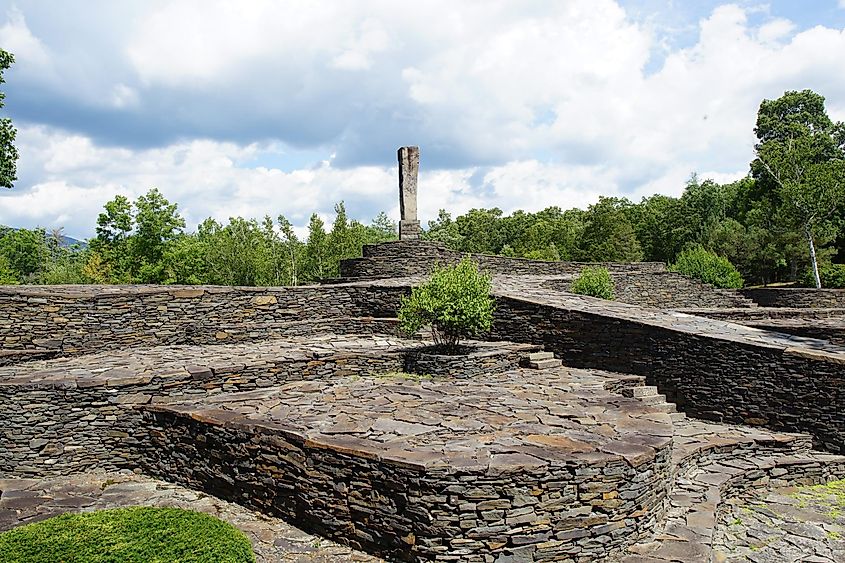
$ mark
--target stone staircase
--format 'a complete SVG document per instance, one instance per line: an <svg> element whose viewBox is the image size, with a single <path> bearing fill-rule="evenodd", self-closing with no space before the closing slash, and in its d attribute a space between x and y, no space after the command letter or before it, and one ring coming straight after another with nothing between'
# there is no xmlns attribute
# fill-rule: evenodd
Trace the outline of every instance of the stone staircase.
<svg viewBox="0 0 845 563"><path fill-rule="evenodd" d="M630 546L624 554L613 560L619 563L724 562L726 556L713 546L713 537L722 517L727 511L727 500L766 488L819 484L845 478L845 457L812 450L812 440L809 435L772 432L764 429L706 422L687 418L653 386L644 385L644 378L628 377L619 391L623 396L636 398L671 417L674 425L672 482L665 506L665 516L652 537Z"/></svg>
<svg viewBox="0 0 845 563"><path fill-rule="evenodd" d="M523 363L524 367L528 367L534 369L548 369L562 366L562 361L554 356L553 352L542 351L527 354L523 359Z"/></svg>

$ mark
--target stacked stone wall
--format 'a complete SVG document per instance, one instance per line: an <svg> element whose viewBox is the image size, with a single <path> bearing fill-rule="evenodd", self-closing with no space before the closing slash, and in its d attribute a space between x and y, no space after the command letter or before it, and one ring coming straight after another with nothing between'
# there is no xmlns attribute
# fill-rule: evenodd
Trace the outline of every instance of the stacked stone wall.
<svg viewBox="0 0 845 563"><path fill-rule="evenodd" d="M620 302L633 304L645 307L669 309L692 308L749 308L753 306L752 302L733 290L720 289L674 272L665 271L643 272L629 272L617 270L611 273L615 291L615 299ZM576 276L569 276L564 278L548 280L542 285L558 291L570 291Z"/></svg>
<svg viewBox="0 0 845 563"><path fill-rule="evenodd" d="M811 433L817 445L834 452L845 452L845 380L845 363L808 348L789 349L688 333L617 317L567 309L503 296L498 300L492 337L538 344L555 353L568 365L643 375L683 411L691 416L737 424L760 425L779 430Z"/></svg>
<svg viewBox="0 0 845 563"><path fill-rule="evenodd" d="M102 286L0 287L0 350L7 353L0 358L0 365L23 358L8 352L50 350L67 354L166 344L214 344L301 335L325 331L362 333L395 332L395 323L375 319L394 316L403 290L348 284L341 286L310 286L286 288L236 288L216 286Z"/></svg>
<svg viewBox="0 0 845 563"><path fill-rule="evenodd" d="M763 307L806 308L845 308L845 289L785 288L750 288L741 290L741 293Z"/></svg>
<svg viewBox="0 0 845 563"><path fill-rule="evenodd" d="M671 447L665 447L636 467L622 460L577 461L533 467L516 454L495 457L488 463L459 468L428 466L405 457L366 456L361 443L350 443L348 452L264 423L252 424L222 412L220 421L207 411L199 422L187 410L150 408L143 413L155 439L155 447L146 461L145 470L265 512L293 520L300 526L395 561L439 560L485 561L500 557L499 561L601 560L651 532L662 514L669 479Z"/></svg>
<svg viewBox="0 0 845 563"><path fill-rule="evenodd" d="M340 265L341 278L356 279L380 279L398 277L419 276L429 274L435 265L444 265L459 262L466 254L450 250L438 243L426 241L398 241L380 244L364 246L363 258L343 260ZM578 273L586 266L601 266L615 272L652 273L666 271L665 264L656 262L616 263L612 262L593 263L589 262L542 261L483 254L471 254L472 259L478 263L480 268L494 274L521 275L569 275Z"/></svg>

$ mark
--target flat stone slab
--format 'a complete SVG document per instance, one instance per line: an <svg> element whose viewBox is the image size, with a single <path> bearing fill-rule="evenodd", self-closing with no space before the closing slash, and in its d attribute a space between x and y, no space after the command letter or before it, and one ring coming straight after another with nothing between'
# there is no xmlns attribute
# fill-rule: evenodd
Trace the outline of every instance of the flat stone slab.
<svg viewBox="0 0 845 563"><path fill-rule="evenodd" d="M95 510L133 506L176 507L210 514L237 527L249 537L258 563L303 562L329 563L378 562L383 560L320 537L309 534L277 518L251 511L238 505L170 483L128 473L94 472L50 479L12 479L0 480L0 533L17 526L35 522L64 513L86 512Z"/></svg>
<svg viewBox="0 0 845 563"><path fill-rule="evenodd" d="M295 382L249 392L219 394L196 402L148 406L146 410L177 413L205 423L225 426L235 423L300 437L315 446L421 468L446 467L484 471L500 466L537 468L578 461L588 464L622 458L634 467L653 458L656 451L667 447L672 441L673 430L669 416L636 399L623 397L602 388L603 378L588 370L562 368L547 370L520 369L469 380L403 377L350 377L327 380Z"/></svg>

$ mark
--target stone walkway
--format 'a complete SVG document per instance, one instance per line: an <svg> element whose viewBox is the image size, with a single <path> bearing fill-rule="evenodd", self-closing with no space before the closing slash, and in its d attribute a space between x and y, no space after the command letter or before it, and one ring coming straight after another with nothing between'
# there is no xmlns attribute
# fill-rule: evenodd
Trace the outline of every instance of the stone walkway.
<svg viewBox="0 0 845 563"><path fill-rule="evenodd" d="M748 499L733 499L727 503L727 509L721 518L714 539L714 547L721 553L722 561L730 563L840 563L845 561L845 482L841 481L824 486L778 489L758 494Z"/></svg>
<svg viewBox="0 0 845 563"><path fill-rule="evenodd" d="M176 507L211 514L239 528L250 538L258 563L318 563L381 562L381 559L359 552L320 537L308 534L279 519L266 516L211 496L169 483L127 473L90 473L50 479L20 479L0 480L0 533L17 526L38 521L67 512L84 512L102 509L133 506Z"/></svg>
<svg viewBox="0 0 845 563"><path fill-rule="evenodd" d="M423 346L424 342L383 335L369 336L340 335L328 333L324 334L235 344L203 345L171 345L100 352L92 354L33 361L0 367L0 386L54 383L68 384L73 382L81 387L99 385L117 386L148 383L154 378L165 380L178 380L205 379L206 375L242 372L246 367L270 377L276 365L295 361L306 362L341 353L353 354L362 352L386 354L407 348Z"/></svg>
<svg viewBox="0 0 845 563"><path fill-rule="evenodd" d="M664 310L648 309L614 301L603 300L562 292L551 291L541 285L552 278L523 276L496 276L493 281L494 294L575 310L615 317L665 328L675 331L752 344L800 351L806 354L819 354L845 364L845 347L833 344L827 341L768 331L721 320Z"/></svg>

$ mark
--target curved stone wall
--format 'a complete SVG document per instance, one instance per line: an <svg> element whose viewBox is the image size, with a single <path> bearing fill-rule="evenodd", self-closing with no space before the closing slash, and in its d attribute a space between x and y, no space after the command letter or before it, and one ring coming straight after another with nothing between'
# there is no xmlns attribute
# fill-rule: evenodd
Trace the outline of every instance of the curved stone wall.
<svg viewBox="0 0 845 563"><path fill-rule="evenodd" d="M530 377L513 373L473 380L391 384L387 389L367 380L326 382L318 391L290 384L261 393L238 393L191 405L154 405L143 408L145 424L150 427L154 445L143 457L145 471L295 521L298 525L395 561L453 560L458 561L515 560L531 562L566 559L601 560L650 533L662 514L669 482L672 434L669 418L634 399L626 399L592 388L577 392L566 384L567 379L531 370ZM564 411L580 412L583 425L590 420L603 432L586 432L581 423L568 419ZM280 403L286 411L283 417L272 414ZM532 422L539 413L545 422Z"/></svg>
<svg viewBox="0 0 845 563"><path fill-rule="evenodd" d="M391 242L364 246L362 258L342 260L340 266L341 277L351 279L377 279L425 275L429 274L435 265L455 263L461 260L466 254L450 250L440 243L429 241L393 241ZM666 270L665 264L657 262L613 263L599 263L556 261L542 261L483 254L472 254L472 259L477 262L482 269L494 274L523 275L557 275L578 274L585 266L601 266L617 272L662 272Z"/></svg>

